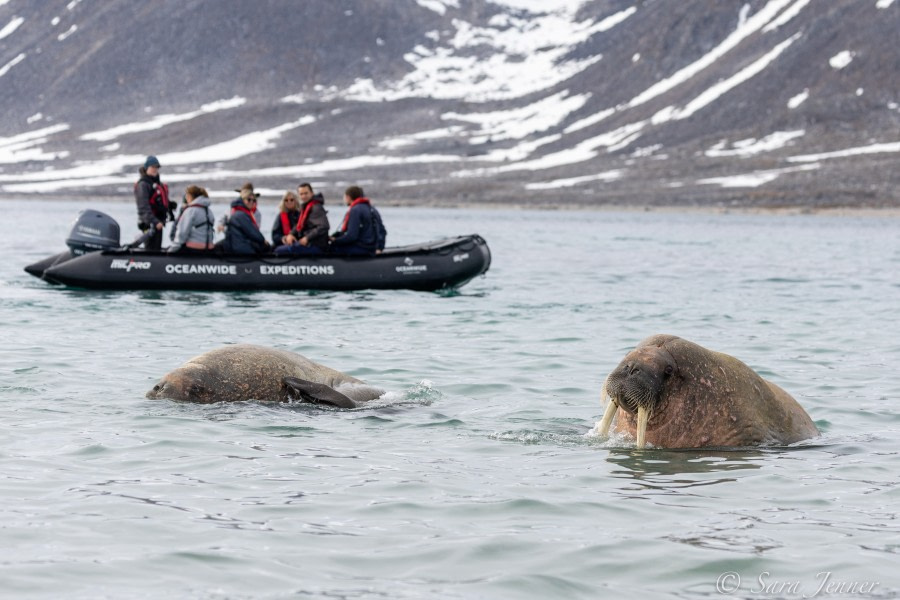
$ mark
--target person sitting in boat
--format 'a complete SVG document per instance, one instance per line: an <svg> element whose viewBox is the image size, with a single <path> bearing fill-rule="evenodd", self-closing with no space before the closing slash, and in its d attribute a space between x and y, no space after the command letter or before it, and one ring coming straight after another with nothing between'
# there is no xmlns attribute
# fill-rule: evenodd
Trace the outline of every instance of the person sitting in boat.
<svg viewBox="0 0 900 600"><path fill-rule="evenodd" d="M330 236L332 253L350 255L372 255L380 253L384 248L387 234L379 212L371 204L370 200L364 196L364 190L358 186L350 186L345 190L344 199L349 208L345 216L340 230Z"/></svg>
<svg viewBox="0 0 900 600"><path fill-rule="evenodd" d="M266 252L270 246L261 232L253 210L258 202L256 195L251 194L244 198L239 198L231 203L231 214L229 218L224 240L216 245L226 253L243 254L254 254Z"/></svg>
<svg viewBox="0 0 900 600"><path fill-rule="evenodd" d="M322 254L328 251L328 237L329 223L324 205L324 197L319 193L314 193L311 184L303 182L298 187L298 195L287 191L283 205L290 195L302 202L296 216L296 221L291 224L292 213L287 212L291 207L290 203L286 204L284 209L280 214L273 228L273 241L276 245L275 254ZM295 199L294 206L299 204Z"/></svg>
<svg viewBox="0 0 900 600"><path fill-rule="evenodd" d="M254 187L252 183L248 181L234 191L239 193L239 198L232 203L232 208L238 200L245 200L252 197L258 201L253 205L252 213L257 223L261 223L261 214L258 210L258 202L260 194L254 192ZM226 231L228 226L231 214L227 214L222 216L217 225L217 231L221 233Z"/></svg>
<svg viewBox="0 0 900 600"><path fill-rule="evenodd" d="M185 189L182 211L178 218L174 231L173 243L168 249L168 253L191 253L206 252L214 248L214 216L210 207L210 201L207 191L203 188L195 185L191 185Z"/></svg>
<svg viewBox="0 0 900 600"><path fill-rule="evenodd" d="M295 192L288 190L284 194L278 208L278 212L272 227L271 238L273 247L277 247L290 242L292 237L291 233L299 219L301 215L299 197Z"/></svg>

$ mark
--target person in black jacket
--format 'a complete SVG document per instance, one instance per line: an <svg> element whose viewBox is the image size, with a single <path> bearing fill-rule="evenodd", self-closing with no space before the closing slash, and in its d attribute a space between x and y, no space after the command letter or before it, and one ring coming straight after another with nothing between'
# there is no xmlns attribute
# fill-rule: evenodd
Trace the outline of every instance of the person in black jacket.
<svg viewBox="0 0 900 600"><path fill-rule="evenodd" d="M294 240L292 233L301 216L300 201L298 195L294 192L289 190L285 192L281 201L272 227L271 234L272 246L277 247L285 244L289 244Z"/></svg>
<svg viewBox="0 0 900 600"><path fill-rule="evenodd" d="M141 231L149 235L144 242L144 246L147 250L160 251L163 238L163 229L168 217L174 214L176 203L168 201L168 186L160 181L159 173L160 163L155 156L149 155L139 170L140 179L135 183L134 192L138 215L138 226Z"/></svg>
<svg viewBox="0 0 900 600"><path fill-rule="evenodd" d="M384 249L387 233L379 213L365 196L362 188L358 186L350 186L345 190L344 199L349 208L345 216L340 230L334 233L331 238L331 251L338 254L353 255L373 255L379 253Z"/></svg>
<svg viewBox="0 0 900 600"><path fill-rule="evenodd" d="M302 203L295 223L287 235L280 236L281 245L275 248L275 254L321 254L327 252L329 223L326 210L324 208L324 197L319 193L314 194L312 186L308 183L301 183L298 187L299 199ZM273 229L273 241L278 229L280 233L286 226L285 220L291 221L290 213L278 218Z"/></svg>
<svg viewBox="0 0 900 600"><path fill-rule="evenodd" d="M258 200L253 194L245 198L239 198L232 202L231 207L232 211L221 247L226 253L243 254L255 254L265 252L270 246L260 231L253 211Z"/></svg>

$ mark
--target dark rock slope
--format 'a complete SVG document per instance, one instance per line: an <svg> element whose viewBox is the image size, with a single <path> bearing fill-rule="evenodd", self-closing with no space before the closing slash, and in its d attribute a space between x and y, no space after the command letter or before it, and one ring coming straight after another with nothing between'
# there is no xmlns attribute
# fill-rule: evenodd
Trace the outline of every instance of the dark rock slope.
<svg viewBox="0 0 900 600"><path fill-rule="evenodd" d="M381 202L458 203L503 201L546 206L554 204L785 207L900 206L896 165L900 152L900 45L900 2L885 0L616 1L460 0L158 0L144 4L123 0L0 0L0 188L8 195L127 195L143 154L158 154L171 184L199 183L223 191L248 178L273 193L309 179L335 196L340 186L359 181Z"/></svg>

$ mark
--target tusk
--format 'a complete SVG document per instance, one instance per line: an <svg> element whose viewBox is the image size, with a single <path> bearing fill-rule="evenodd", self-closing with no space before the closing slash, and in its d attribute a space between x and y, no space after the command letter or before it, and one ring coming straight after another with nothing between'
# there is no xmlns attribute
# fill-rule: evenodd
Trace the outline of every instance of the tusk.
<svg viewBox="0 0 900 600"><path fill-rule="evenodd" d="M597 426L598 433L602 436L608 436L609 431L612 421L616 414L618 409L616 402L610 399L601 421Z"/></svg>
<svg viewBox="0 0 900 600"><path fill-rule="evenodd" d="M643 449L646 444L646 430L650 415L650 411L644 406L640 406L638 409L637 420L637 437L636 448Z"/></svg>

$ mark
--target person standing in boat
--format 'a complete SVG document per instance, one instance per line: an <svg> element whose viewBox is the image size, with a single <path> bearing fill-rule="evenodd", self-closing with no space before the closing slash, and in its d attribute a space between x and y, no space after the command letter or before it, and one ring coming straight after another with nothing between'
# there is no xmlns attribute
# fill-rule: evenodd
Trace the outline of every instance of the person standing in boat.
<svg viewBox="0 0 900 600"><path fill-rule="evenodd" d="M224 252L238 254L256 254L265 252L270 246L259 229L258 222L254 214L256 206L258 202L257 195L251 193L232 202L230 215L224 239L219 246Z"/></svg>
<svg viewBox="0 0 900 600"><path fill-rule="evenodd" d="M168 253L200 253L212 250L214 246L214 226L215 220L210 205L210 201L207 191L203 188L192 184L185 191L183 209L175 225L173 243L168 249Z"/></svg>
<svg viewBox="0 0 900 600"><path fill-rule="evenodd" d="M344 199L349 208L345 216L340 230L331 236L331 249L333 253L349 255L372 255L380 253L384 248L387 234L379 212L371 204L370 200L364 196L364 190L358 186L350 186L345 190Z"/></svg>
<svg viewBox="0 0 900 600"><path fill-rule="evenodd" d="M156 156L150 155L146 159L139 171L140 176L134 187L134 194L136 202L138 215L138 227L147 237L143 244L147 250L160 251L163 238L163 229L168 217L174 213L176 203L170 203L168 195L168 186L160 181L159 170L161 166Z"/></svg>
<svg viewBox="0 0 900 600"><path fill-rule="evenodd" d="M297 219L292 228L288 229L291 217L282 212L273 227L273 240L276 244L275 254L322 254L328 251L328 237L329 223L324 205L324 199L321 193L314 193L311 184L304 182L298 186L299 201L302 203L297 214ZM287 228L287 233L280 236L280 246L276 240L276 234L285 232ZM287 192L297 198L292 192Z"/></svg>

